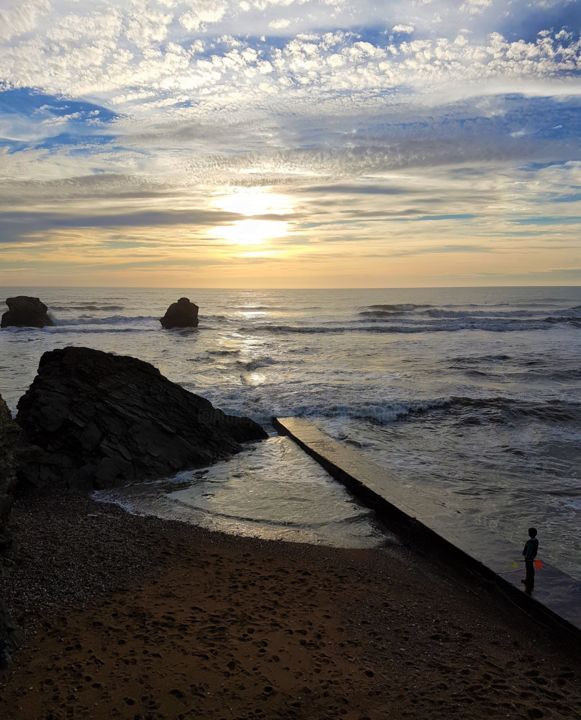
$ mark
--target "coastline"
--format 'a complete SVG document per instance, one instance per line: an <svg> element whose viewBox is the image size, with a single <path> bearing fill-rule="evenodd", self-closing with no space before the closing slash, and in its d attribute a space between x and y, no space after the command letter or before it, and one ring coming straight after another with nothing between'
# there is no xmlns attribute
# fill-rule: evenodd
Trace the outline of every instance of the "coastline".
<svg viewBox="0 0 581 720"><path fill-rule="evenodd" d="M115 506L99 504L85 497L68 495L20 499L13 508L14 546L1 590L17 621L26 618L27 637L10 670L0 673L0 714L7 720L34 718L241 718L392 718L577 717L581 706L581 655L484 585L396 544L379 550L344 550L223 535L175 522L130 515Z"/></svg>

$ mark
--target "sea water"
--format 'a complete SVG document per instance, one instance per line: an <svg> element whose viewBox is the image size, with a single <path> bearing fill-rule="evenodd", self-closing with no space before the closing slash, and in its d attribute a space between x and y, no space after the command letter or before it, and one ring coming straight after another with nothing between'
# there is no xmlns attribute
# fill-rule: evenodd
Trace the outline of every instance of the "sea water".
<svg viewBox="0 0 581 720"><path fill-rule="evenodd" d="M157 366L163 374L230 413L248 415L269 428L272 416L307 416L329 435L355 446L404 487L412 485L460 510L467 533L473 523L515 542L525 541L528 526L538 526L542 556L581 579L581 470L581 287L519 288L238 291L229 290L8 288L3 297L19 294L41 295L57 325L40 330L8 329L0 332L0 391L13 410L32 380L43 352L71 344L136 356ZM372 516L287 439L275 438L251 447L231 461L203 470L136 486L108 496L136 512L150 512L232 532L340 545L368 546L385 538ZM170 303L185 295L200 305L200 326L194 330L163 331L158 320Z"/></svg>

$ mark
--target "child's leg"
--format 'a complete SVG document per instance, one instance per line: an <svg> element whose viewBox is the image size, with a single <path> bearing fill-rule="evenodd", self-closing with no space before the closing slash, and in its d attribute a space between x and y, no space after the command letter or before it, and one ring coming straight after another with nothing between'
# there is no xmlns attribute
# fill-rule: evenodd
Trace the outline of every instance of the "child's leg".
<svg viewBox="0 0 581 720"><path fill-rule="evenodd" d="M532 589L534 586L534 580L535 574L534 565L532 561L525 561L526 569L526 573L525 584L527 587L527 589Z"/></svg>

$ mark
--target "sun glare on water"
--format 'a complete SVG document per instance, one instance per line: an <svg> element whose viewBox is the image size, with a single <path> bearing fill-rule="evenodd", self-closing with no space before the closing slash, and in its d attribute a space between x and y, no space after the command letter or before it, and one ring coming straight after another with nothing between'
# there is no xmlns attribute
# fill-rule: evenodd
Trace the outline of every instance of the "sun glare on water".
<svg viewBox="0 0 581 720"><path fill-rule="evenodd" d="M249 246L264 246L270 241L284 237L289 233L289 222L283 219L271 219L258 216L286 215L293 212L293 204L291 198L283 194L277 193L271 193L261 188L241 188L231 190L226 194L215 198L213 203L216 208L236 214L245 216L249 219L235 220L230 224L213 227L209 232L212 237L219 238L236 245Z"/></svg>

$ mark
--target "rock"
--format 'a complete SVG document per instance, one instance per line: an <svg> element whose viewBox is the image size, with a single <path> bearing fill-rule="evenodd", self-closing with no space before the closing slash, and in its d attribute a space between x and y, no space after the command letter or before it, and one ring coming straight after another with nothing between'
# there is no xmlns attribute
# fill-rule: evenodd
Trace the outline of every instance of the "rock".
<svg viewBox="0 0 581 720"><path fill-rule="evenodd" d="M169 329L173 328L194 327L198 327L198 306L190 301L188 298L182 297L177 302L170 305L165 314L160 320L163 328Z"/></svg>
<svg viewBox="0 0 581 720"><path fill-rule="evenodd" d="M36 447L28 451L20 470L21 479L27 486L85 489L109 487L153 477L163 477L185 469L205 466L239 451L243 442L268 437L263 429L249 418L228 416L209 402L163 377L154 366L137 359L80 347L69 347L42 355L36 379L18 403L17 421L29 443Z"/></svg>
<svg viewBox="0 0 581 720"><path fill-rule="evenodd" d="M12 494L16 481L17 447L19 434L18 427L13 421L10 412L0 396L0 553L6 552L10 545L10 536L8 530L8 523L9 515L12 504ZM2 599L0 596L0 668L5 667L10 659L10 653L17 643L18 631L15 625L11 622L3 605Z"/></svg>
<svg viewBox="0 0 581 720"><path fill-rule="evenodd" d="M21 327L38 327L51 326L54 324L47 313L48 307L37 298L25 296L19 296L6 299L6 303L9 309L2 316L1 323L1 327L8 327L12 326Z"/></svg>
<svg viewBox="0 0 581 720"><path fill-rule="evenodd" d="M9 537L7 533L7 523L12 501L12 494L16 481L16 454L19 431L18 427L13 421L9 410L2 398L0 396L0 551L9 545Z"/></svg>

